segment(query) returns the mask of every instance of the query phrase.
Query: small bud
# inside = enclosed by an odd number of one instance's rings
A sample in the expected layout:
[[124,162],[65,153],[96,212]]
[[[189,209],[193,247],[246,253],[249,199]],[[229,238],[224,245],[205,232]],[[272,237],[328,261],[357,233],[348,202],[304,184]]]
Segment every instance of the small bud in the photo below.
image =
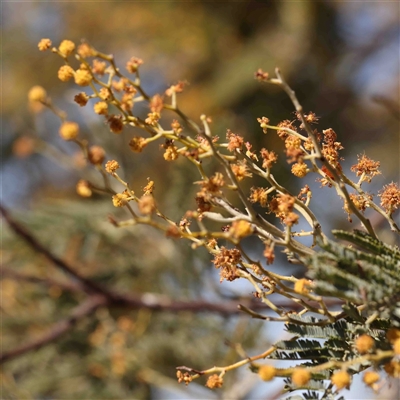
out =
[[76,192],[82,197],[91,197],[92,193],[92,191],[88,182],[84,180],[79,180],[76,186]]
[[222,387],[223,383],[223,378],[219,376],[216,374],[214,374],[209,377],[207,381],[206,386],[211,389],[220,388]]
[[359,336],[355,341],[355,346],[357,350],[360,354],[364,354],[369,352],[373,347],[375,343],[373,338],[370,336],[366,334]]
[[73,68],[68,65],[64,65],[63,67],[62,65],[58,71],[58,78],[63,82],[69,81],[74,75],[74,71]]
[[47,94],[45,89],[41,86],[33,86],[28,93],[28,97],[29,101],[34,102],[45,102],[46,100]]
[[48,50],[51,46],[52,44],[51,40],[47,38],[42,38],[38,44],[38,47],[40,51],[44,51]]
[[351,381],[351,377],[346,371],[342,370],[342,371],[335,372],[331,377],[331,380],[332,384],[336,385],[336,386],[338,390],[342,390],[344,388],[349,388]]
[[118,162],[114,160],[111,160],[106,163],[105,168],[108,173],[114,173],[120,166]]
[[88,70],[80,69],[79,69],[75,72],[74,79],[75,79],[75,83],[80,86],[88,86],[90,83],[92,79],[92,76]]
[[58,49],[62,56],[63,55],[65,57],[69,56],[75,49],[75,45],[72,41],[68,40],[63,40],[60,45]]
[[308,383],[311,378],[311,373],[305,368],[295,368],[293,372],[291,378],[292,378],[292,382],[297,386],[304,386]]

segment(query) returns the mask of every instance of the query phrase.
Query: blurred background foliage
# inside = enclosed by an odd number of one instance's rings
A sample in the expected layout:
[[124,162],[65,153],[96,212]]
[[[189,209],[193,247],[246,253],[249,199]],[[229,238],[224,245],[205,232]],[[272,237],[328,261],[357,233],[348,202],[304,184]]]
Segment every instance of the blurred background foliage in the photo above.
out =
[[[68,113],[69,119],[77,121],[89,142],[103,146],[109,159],[115,158],[121,163],[125,179],[139,192],[150,176],[156,183],[155,195],[164,211],[177,221],[194,203],[196,172],[185,160],[167,164],[157,143],[150,146],[141,154],[133,154],[127,145],[134,128],[115,137],[89,107],[80,108],[71,100],[80,89],[57,80],[57,71],[63,60],[53,54],[39,52],[36,45],[42,37],[50,37],[55,46],[65,38],[78,44],[83,37],[101,51],[114,54],[120,68],[132,55],[145,59],[140,74],[149,95],[162,92],[180,79],[191,83],[177,99],[181,109],[196,121],[203,112],[213,119],[213,133],[224,139],[227,128],[241,134],[257,148],[280,149],[281,144],[272,133],[263,135],[255,118],[267,115],[273,123],[293,118],[293,108],[285,94],[273,87],[260,85],[252,76],[258,68],[271,72],[278,65],[307,111],[314,111],[321,119],[319,129],[333,128],[344,145],[344,169],[356,163],[356,155],[365,151],[368,156],[381,162],[382,178],[371,190],[375,194],[383,185],[399,178],[399,121],[396,117],[399,103],[400,4],[395,2],[278,1],[208,2],[53,2],[3,3],[2,86],[2,203],[49,249],[77,267],[82,274],[126,293],[157,293],[179,300],[203,299],[221,303],[226,296],[251,296],[251,287],[219,284],[208,255],[145,228],[116,229],[106,221],[109,214],[124,218],[112,205],[110,199],[98,195],[86,201],[75,194],[75,184],[81,177],[96,182],[100,177],[82,159],[74,145],[62,142],[58,134],[59,121],[50,112],[32,113],[27,104],[27,92],[34,84],[45,87],[55,104]],[[187,313],[155,313],[144,309],[135,311],[98,309],[94,314],[80,321],[75,329],[57,342],[5,364],[2,373],[3,399],[95,399],[190,398],[272,398],[266,383],[259,389],[249,371],[227,374],[226,393],[207,391],[196,384],[178,390],[175,381],[175,367],[183,364],[199,369],[233,362],[241,357],[223,341],[239,342],[251,353],[264,350],[273,336],[274,325],[267,327],[247,318]],[[84,295],[67,287],[70,279],[17,238],[3,222],[2,276],[3,352],[39,337],[84,299]],[[329,197],[329,190],[324,188],[314,210],[320,219],[338,228],[349,227],[341,205]],[[273,174],[287,187],[297,190],[299,185],[289,177],[287,163],[283,160]],[[142,116],[148,111],[137,105],[137,113]],[[326,215],[326,201],[332,202]],[[39,283],[26,277],[38,277]]]

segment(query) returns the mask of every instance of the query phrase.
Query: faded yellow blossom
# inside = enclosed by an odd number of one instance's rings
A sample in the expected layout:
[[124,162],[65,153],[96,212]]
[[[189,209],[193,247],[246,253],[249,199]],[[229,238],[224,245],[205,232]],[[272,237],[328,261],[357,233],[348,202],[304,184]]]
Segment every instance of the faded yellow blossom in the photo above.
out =
[[119,163],[115,160],[111,160],[106,163],[105,168],[107,172],[112,174],[113,173],[120,167]]
[[130,140],[129,144],[130,148],[133,152],[138,152],[136,153],[142,152],[143,149],[147,146],[147,142],[145,138],[141,137],[134,137]]
[[101,61],[97,59],[94,59],[92,62],[92,73],[95,74],[100,75],[100,76],[104,75],[106,68],[107,65],[105,61]]
[[127,71],[131,73],[135,73],[139,67],[141,65],[144,63],[142,59],[135,57],[133,57],[127,62],[126,67]]
[[92,47],[88,44],[87,43],[83,43],[78,46],[77,53],[83,58],[94,56],[94,51]]
[[92,193],[89,182],[88,182],[85,180],[79,180],[76,186],[76,191],[80,197],[91,197]]
[[87,70],[83,69],[79,69],[75,72],[74,79],[76,84],[80,86],[88,86],[90,83],[92,79],[92,77],[91,73]]
[[400,207],[400,189],[397,183],[392,182],[391,184],[385,185],[378,195],[381,199],[381,206],[385,209],[388,214],[390,214],[398,208]]
[[309,293],[310,289],[311,281],[307,279],[303,278],[301,279],[300,279],[295,282],[294,289],[295,292],[301,294],[305,294]]
[[108,113],[108,105],[105,101],[101,101],[94,104],[94,112],[99,115],[107,115]]
[[60,67],[58,71],[58,78],[63,82],[69,81],[74,75],[74,71],[72,67],[68,65],[64,65]]
[[75,49],[75,45],[72,41],[68,40],[63,40],[59,46],[59,48],[58,49],[62,56],[63,55],[65,57],[69,56]]
[[220,388],[222,387],[223,383],[223,378],[217,375],[218,374],[212,374],[208,379],[206,383],[206,386],[211,389]]
[[300,368],[295,368],[292,374],[291,378],[293,383],[297,386],[304,386],[310,381],[311,377],[311,373],[306,368],[302,368],[298,367]]
[[270,365],[264,365],[258,368],[258,374],[263,381],[270,381],[274,378],[276,374],[276,368]]
[[129,196],[126,192],[122,192],[124,193],[117,193],[116,195],[112,196],[112,200],[114,207],[122,207],[126,205],[127,204],[127,200]]
[[51,46],[52,44],[51,40],[47,38],[42,38],[38,44],[38,47],[40,51],[44,51],[48,50]]
[[331,380],[332,384],[336,386],[339,391],[345,388],[349,388],[351,381],[351,377],[349,373],[343,370],[336,372],[331,376]]
[[156,210],[156,206],[154,198],[152,195],[148,194],[149,195],[144,195],[139,199],[138,204],[139,209],[140,213],[145,214],[143,215],[148,215],[152,213]]
[[45,89],[41,86],[36,85],[38,86],[34,86],[29,90],[28,95],[28,97],[29,101],[34,102],[45,102],[47,97],[47,94]]
[[253,229],[251,224],[247,221],[242,220],[238,220],[233,222],[229,230],[230,235],[231,234],[233,238],[237,239],[241,239],[245,237],[249,236],[253,233]]
[[172,145],[171,146],[167,146],[163,155],[164,159],[167,161],[173,161],[177,159],[179,155],[178,149],[176,146]]
[[307,166],[306,163],[302,162],[299,162],[292,165],[291,171],[296,177],[301,178],[305,177],[309,171]]
[[103,163],[105,157],[105,153],[104,149],[100,146],[96,145],[92,146],[91,146],[88,151],[88,158],[91,163],[95,165],[98,165]]
[[76,138],[78,136],[79,132],[79,126],[76,122],[66,121],[61,126],[59,130],[59,133],[63,140],[72,140]]
[[355,340],[355,347],[357,351],[361,354],[364,354],[369,352],[374,346],[375,342],[373,338],[369,335],[368,334],[364,334],[360,336]]

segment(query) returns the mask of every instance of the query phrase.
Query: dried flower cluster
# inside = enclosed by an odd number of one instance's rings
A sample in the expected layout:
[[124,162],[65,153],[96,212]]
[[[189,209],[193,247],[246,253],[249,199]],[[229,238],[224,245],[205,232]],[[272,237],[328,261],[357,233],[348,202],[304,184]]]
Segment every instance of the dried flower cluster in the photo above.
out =
[[[169,162],[184,159],[196,166],[202,179],[194,181],[199,187],[192,209],[183,211],[181,220],[175,222],[159,210],[154,182],[150,180],[139,196],[120,175],[118,160],[107,160],[106,151],[99,145],[89,145],[80,136],[80,128],[76,122],[69,121],[64,113],[56,109],[43,88],[34,85],[28,96],[30,103],[50,107],[61,120],[59,134],[64,140],[78,143],[86,158],[103,174],[104,186],[100,191],[107,193],[115,207],[125,207],[130,216],[129,220],[112,222],[117,226],[148,224],[175,238],[190,240],[195,248],[204,247],[213,257],[214,266],[218,269],[221,281],[246,280],[253,286],[255,297],[276,313],[277,317],[267,319],[295,323],[295,316],[311,312],[319,314],[329,322],[336,321],[337,313],[329,311],[324,298],[314,293],[312,280],[279,275],[266,267],[274,262],[276,249],[282,249],[293,262],[300,262],[301,257],[312,255],[316,250],[295,239],[300,236],[310,236],[314,241],[326,239],[320,223],[309,207],[313,194],[307,185],[297,194],[291,193],[275,179],[271,172],[279,157],[272,149],[253,150],[252,145],[240,134],[228,129],[225,142],[212,132],[210,117],[201,115],[199,124],[188,117],[178,108],[177,95],[184,90],[186,83],[180,82],[151,97],[142,87],[139,72],[144,60],[132,56],[125,65],[126,74],[116,66],[113,56],[103,54],[85,42],[78,46],[66,39],[59,46],[51,49],[65,61],[57,73],[61,82],[74,81],[77,86],[90,88],[90,93],[77,91],[74,100],[81,108],[93,101],[93,110],[108,126],[111,133],[119,134],[128,126],[140,128],[144,135],[131,137],[127,144],[134,154],[145,151],[150,142],[160,141],[164,159]],[[319,119],[314,112],[305,113],[278,69],[274,78],[259,68],[254,77],[261,82],[278,85],[288,93],[296,109],[295,121],[285,120],[273,126],[265,115],[258,118],[261,130],[265,134],[275,131],[284,144],[284,157],[290,165],[291,173],[300,180],[314,172],[322,186],[333,188],[341,199],[346,213],[357,218],[372,237],[377,235],[364,212],[371,208],[388,222],[393,231],[400,233],[392,215],[400,206],[400,187],[394,182],[384,186],[379,193],[380,205],[375,203],[372,195],[363,190],[362,185],[379,175],[380,163],[369,159],[365,154],[358,156],[358,162],[350,168],[359,179],[356,183],[346,176],[342,166],[342,145],[333,129],[318,130],[314,126]],[[322,366],[279,369],[268,365],[258,366],[254,364],[262,381],[269,381],[277,377],[290,377],[293,384],[299,387],[306,387],[313,376],[322,370]],[[225,368],[214,367],[200,374],[185,367],[177,373],[178,381],[187,384],[204,374],[210,375],[206,384],[211,389],[222,387]],[[350,362],[326,366],[332,383],[339,391],[351,385]],[[393,348],[391,357],[386,357],[385,371],[392,376],[400,375],[400,364],[394,354],[400,354],[400,335],[396,330],[390,337]],[[355,351],[363,358],[374,353],[374,339],[367,335],[360,335],[354,342]],[[254,261],[241,244],[242,239],[250,236],[261,242],[264,249],[263,256]],[[82,179],[77,185],[77,194],[88,198],[97,188]],[[271,298],[272,294],[290,299],[297,308],[289,310],[276,306]],[[368,370],[363,377],[366,386],[377,388],[379,374]],[[142,119],[135,115],[135,105],[138,101],[146,103],[149,111],[146,118]],[[241,184],[256,176],[263,180],[264,185],[253,186],[247,194]],[[163,126],[162,117],[165,112],[175,113],[180,120],[174,120],[170,126]],[[110,176],[125,189],[121,192],[115,192],[107,182]],[[38,46],[40,51],[47,51],[52,45],[50,39],[42,39]],[[266,353],[259,357],[247,358],[236,366],[252,363],[271,354]],[[309,231],[293,229],[300,220],[309,224]],[[208,170],[207,158],[218,161],[219,169]],[[238,208],[228,199],[235,195],[243,207]],[[270,223],[265,214],[276,215],[276,224]],[[210,229],[208,222],[220,224],[220,229]],[[78,68],[73,67],[72,57],[78,61]],[[242,309],[254,317],[257,313]]]

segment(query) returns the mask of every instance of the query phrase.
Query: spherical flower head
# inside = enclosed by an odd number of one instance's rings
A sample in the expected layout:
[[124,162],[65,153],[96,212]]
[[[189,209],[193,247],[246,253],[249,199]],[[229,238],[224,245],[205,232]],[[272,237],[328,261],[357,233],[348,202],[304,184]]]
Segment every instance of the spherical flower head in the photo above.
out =
[[373,371],[368,371],[364,373],[363,379],[364,383],[368,386],[372,386],[380,380],[380,376],[377,372]]
[[108,105],[105,101],[101,101],[95,104],[94,105],[94,112],[99,115],[107,115],[108,113]]
[[97,74],[101,76],[104,75],[107,65],[105,61],[101,61],[97,59],[94,59],[92,62],[92,72],[93,74]]
[[242,220],[238,220],[233,222],[229,230],[229,232],[232,236],[233,238],[237,239],[241,239],[248,236],[252,235],[253,231],[252,225],[247,221]]
[[258,202],[262,207],[266,207],[268,202],[268,193],[267,189],[259,187],[252,187],[251,189],[251,193],[249,199],[251,203],[256,203]]
[[400,338],[400,329],[395,328],[391,328],[387,331],[386,335],[386,339],[387,338],[389,342],[393,344],[396,340]]
[[206,386],[211,389],[220,388],[222,387],[223,383],[223,378],[219,376],[216,374],[214,374],[209,377],[207,381]]
[[167,161],[173,161],[177,159],[179,155],[177,146],[172,145],[171,146],[167,146],[163,155],[164,159]]
[[88,151],[88,158],[91,163],[95,165],[98,165],[103,163],[105,157],[105,153],[104,149],[100,146],[94,145],[95,146],[91,146]]
[[273,164],[277,162],[278,157],[276,153],[273,151],[269,151],[264,148],[262,148],[260,152],[263,162],[262,166],[264,169],[268,169],[272,167]]
[[115,172],[116,170],[120,168],[120,167],[119,163],[115,160],[111,160],[107,162],[105,166],[106,171],[111,174]]
[[295,292],[301,294],[305,294],[309,293],[310,289],[311,281],[304,278],[302,278],[295,282],[294,288]]
[[133,57],[127,62],[126,67],[127,71],[130,73],[135,73],[137,70],[139,66],[143,64],[143,60],[139,58],[135,57]]
[[129,144],[130,148],[132,151],[137,153],[142,152],[143,148],[147,146],[147,142],[145,138],[141,137],[134,137],[130,140]]
[[263,381],[270,381],[274,378],[276,374],[276,368],[270,365],[262,365],[258,370],[258,374]]
[[78,46],[77,53],[83,58],[94,56],[94,51],[92,47],[88,44],[86,43],[82,43],[82,44]]
[[302,162],[299,162],[292,165],[291,171],[293,174],[294,175],[299,178],[302,178],[306,176],[309,170],[308,169],[306,163]]
[[364,154],[362,156],[358,155],[358,163],[350,167],[351,171],[356,172],[357,177],[363,175],[362,182],[366,180],[369,184],[372,178],[377,175],[381,174],[380,170],[379,172],[380,162],[378,161],[376,162],[369,158]]
[[156,206],[154,198],[152,195],[144,195],[139,199],[138,204],[139,210],[142,214],[146,215],[150,215],[151,214],[156,210]]
[[74,71],[72,67],[68,65],[63,65],[65,66],[61,66],[58,71],[58,77],[62,82],[66,82],[70,80],[74,75]]
[[331,381],[334,386],[335,384],[338,390],[342,390],[344,388],[349,388],[351,381],[351,377],[349,373],[343,370],[341,371],[335,372],[331,377]]
[[297,386],[304,386],[308,383],[311,378],[311,373],[305,368],[295,368],[292,374],[291,378],[293,383]]
[[109,116],[107,120],[111,131],[112,132],[116,134],[120,134],[123,130],[123,124],[122,117],[120,116],[112,115],[110,116]]
[[99,96],[102,100],[106,100],[106,101],[111,99],[111,94],[109,89],[102,87],[99,92]]
[[42,38],[38,44],[38,47],[40,51],[44,51],[48,50],[51,46],[52,44],[51,40],[47,38]]
[[92,193],[89,182],[88,182],[85,180],[79,180],[76,186],[76,191],[79,196],[84,197],[86,198],[91,197]]
[[227,147],[228,151],[230,151],[232,152],[236,150],[241,150],[244,144],[244,140],[242,136],[239,135],[232,132],[228,129],[227,132],[226,137],[229,142]]
[[34,86],[29,90],[28,95],[28,100],[31,102],[45,102],[47,97],[47,94],[45,89],[41,86]]
[[112,196],[112,200],[114,207],[122,207],[126,205],[128,197],[129,197],[127,193],[123,192],[124,193],[117,193],[116,195]]
[[385,209],[388,214],[390,214],[398,208],[400,207],[400,189],[397,183],[392,182],[391,184],[385,185],[378,195],[381,199],[381,206]]
[[80,93],[74,96],[74,100],[78,105],[82,107],[86,105],[89,99],[89,97],[86,93],[82,92],[80,92]]
[[90,83],[92,79],[92,75],[91,74],[88,70],[84,69],[78,69],[75,73],[74,77],[75,81],[76,84],[80,86],[88,86]]
[[163,103],[163,99],[158,93],[151,98],[149,106],[151,111],[151,112],[160,114],[162,110],[164,105]]
[[355,346],[357,350],[360,354],[365,354],[367,353],[374,347],[375,343],[374,339],[369,335],[365,334],[364,334],[360,336],[355,340]]
[[78,136],[79,132],[79,126],[78,124],[74,122],[66,121],[61,126],[59,130],[59,133],[63,140],[72,140],[76,138]]
[[192,377],[188,372],[183,372],[178,370],[176,375],[178,380],[178,383],[180,383],[184,382],[186,386],[187,385],[191,382],[193,378]]
[[391,360],[390,362],[384,365],[384,369],[386,373],[390,376],[397,378],[400,378],[400,363],[396,360]]
[[59,46],[59,48],[58,49],[62,56],[67,57],[75,50],[75,45],[72,41],[68,40],[63,40]]
[[146,123],[153,126],[157,126],[159,120],[161,116],[160,115],[158,112],[151,112],[153,113],[149,113],[147,118],[145,120]]

